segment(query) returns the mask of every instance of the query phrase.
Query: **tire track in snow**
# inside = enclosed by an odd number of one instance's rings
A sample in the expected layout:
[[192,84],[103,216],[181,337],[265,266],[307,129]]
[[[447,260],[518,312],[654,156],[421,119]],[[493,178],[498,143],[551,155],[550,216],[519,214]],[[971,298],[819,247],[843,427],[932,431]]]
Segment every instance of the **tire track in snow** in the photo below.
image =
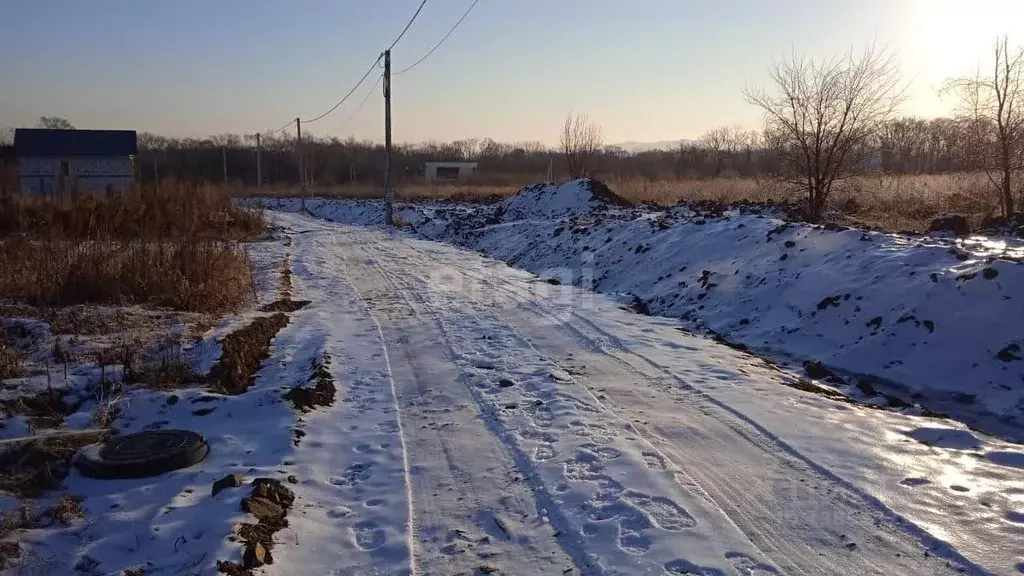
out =
[[[586,348],[615,361],[643,382],[658,383],[668,392],[674,388],[661,380],[666,377],[673,381],[688,394],[687,404],[696,404],[702,413],[719,421],[748,442],[774,459],[778,459],[780,450],[810,469],[805,471],[822,482],[836,485],[853,498],[845,506],[853,506],[856,500],[864,501],[880,518],[861,520],[858,514],[849,514],[850,521],[861,526],[864,533],[868,535],[879,522],[884,522],[890,531],[911,536],[934,555],[943,557],[975,573],[986,573],[950,546],[894,513],[878,499],[858,489],[808,458],[743,414],[692,386],[666,367],[631,349],[616,336],[599,327],[592,321],[572,311],[572,317],[589,325],[598,338],[588,334],[570,321],[561,319],[562,314],[548,311],[538,302],[512,288],[492,282],[471,269],[458,265],[458,256],[445,259],[444,263],[492,289],[510,295],[519,303],[525,305],[568,333]],[[732,488],[728,481],[716,480],[691,467],[688,472],[673,461],[673,471],[687,476],[696,474],[700,482],[688,478],[689,483],[701,487],[708,487],[719,493],[718,498],[704,493],[732,518],[739,520],[739,524],[758,541],[774,550],[789,572],[800,572],[802,567],[811,567],[808,573],[826,573],[835,571],[835,565],[801,544],[789,541],[769,525],[762,526],[751,518],[744,508],[757,510],[760,506],[745,493]],[[609,349],[616,349],[648,365],[659,373],[653,376]],[[415,241],[404,241],[402,245],[428,259],[436,260],[435,256],[414,246]],[[640,430],[636,431],[662,457],[666,456]],[[645,429],[645,434],[656,437],[663,446],[671,443],[654,435],[653,431]],[[838,506],[842,498],[830,495],[826,498]],[[590,390],[584,387],[596,403],[607,408]],[[875,568],[883,574],[886,566],[880,565]],[[802,559],[794,564],[786,560],[794,558]],[[717,410],[700,406],[709,404]],[[778,462],[782,467],[790,467],[784,462]],[[749,506],[735,505],[731,503],[743,503]],[[677,454],[672,460],[681,460]]]
[[[598,493],[595,500],[583,504],[587,516],[598,523],[609,521],[617,521],[619,546],[627,553],[635,555],[646,555],[651,544],[645,532],[657,528],[672,532],[694,527],[695,523],[692,517],[671,499],[637,492],[622,485],[604,472],[603,463],[588,450],[576,453],[576,458],[567,460],[565,478],[573,482],[596,483],[603,492]],[[541,353],[505,320],[496,314],[495,321],[547,364],[553,367],[558,366],[555,362]],[[774,568],[755,561],[748,555],[737,552],[728,552],[723,556],[732,564],[736,564],[730,559],[743,558],[766,574],[775,572]],[[684,559],[666,561],[664,569],[671,573],[682,573],[681,566],[688,565],[716,574],[715,569],[693,565]],[[584,536],[597,536],[600,531],[599,525],[585,520],[581,529]],[[522,454],[526,452],[518,443],[514,433],[510,434],[506,431],[504,435],[512,448]],[[637,431],[630,424],[605,408],[604,412],[620,422],[626,430]],[[406,287],[413,294],[431,294],[430,286],[415,289]],[[581,421],[573,421],[568,424],[579,423],[578,433],[590,435],[589,425],[583,426]],[[616,567],[628,569],[635,562],[619,558]],[[437,320],[446,333],[452,347],[451,330],[446,327],[442,317]],[[648,449],[653,450],[662,458],[656,447],[642,439]],[[612,453],[604,452],[605,456],[617,457],[621,454],[617,450]],[[497,416],[497,423],[501,428],[503,418]],[[476,319],[480,324],[480,315],[470,312]],[[585,558],[596,557],[594,553],[586,553]],[[402,256],[392,252],[393,257],[405,260]],[[555,483],[555,489],[558,493],[559,483]],[[431,306],[422,295],[424,303]],[[607,429],[604,424],[597,429]],[[546,440],[541,433],[539,440]],[[598,448],[594,452],[600,453],[602,449]],[[637,567],[647,565],[641,562]]]
[[[296,289],[314,302],[300,312],[302,323],[296,329],[301,337],[292,345],[296,356],[310,354],[310,348],[329,351],[334,360],[330,369],[339,387],[337,402],[326,410],[316,410],[303,415],[306,436],[296,451],[295,471],[299,478],[295,491],[303,503],[275,552],[282,566],[302,566],[301,572],[356,574],[380,571],[397,575],[419,574],[411,528],[411,501],[405,493],[403,502],[399,500],[400,483],[408,483],[407,453],[398,420],[400,416],[387,385],[388,360],[380,345],[380,334],[361,296],[350,283],[324,271],[334,272],[334,262],[324,247],[324,234],[310,234],[303,219],[287,217],[294,239],[293,281]],[[295,359],[292,354],[285,354],[282,364]]]
[[[503,494],[489,494],[489,500],[478,495],[473,481],[488,482],[488,478],[479,469],[472,475],[460,469],[473,467],[467,460],[487,453],[467,453],[465,446],[458,451],[463,463],[456,462],[445,435],[441,434],[437,439],[450,472],[457,480],[456,489],[467,494],[474,504],[473,523],[486,531],[492,544],[501,549],[512,547],[507,559],[518,563],[504,574],[529,574],[570,573],[575,566],[565,569],[565,562],[551,556],[542,540],[551,538],[554,549],[559,549],[549,528],[543,525],[532,529],[532,534],[524,533],[521,528],[529,528],[521,523],[517,525],[520,519],[509,513],[517,508],[521,511],[532,506],[519,505],[509,508],[501,502],[507,498],[519,499],[513,484],[506,487]],[[378,275],[386,281],[419,321],[428,321],[436,325],[453,360],[459,356],[452,346],[446,327],[427,300],[416,297],[417,293],[402,282],[374,251],[387,252],[386,248],[376,242],[369,244],[361,243],[360,249],[371,258],[363,261],[372,264]],[[441,549],[441,553],[451,553],[451,559],[456,565],[439,567],[439,574],[462,573],[466,569],[475,570],[479,567],[501,562],[503,557],[490,554],[481,557],[485,562],[474,560],[467,566],[457,567],[462,551],[458,549],[460,542],[470,542],[462,530],[456,528],[448,531],[455,534],[455,541]],[[504,443],[491,427],[491,419],[475,397],[475,392],[460,372],[455,379],[461,383],[482,411],[481,419],[487,427],[486,431],[497,439],[504,452],[508,453]],[[459,506],[447,506],[441,501],[433,503],[439,511],[448,513],[449,518],[431,519],[437,521],[457,522],[468,519],[458,512]],[[510,453],[512,465],[529,481],[529,475],[523,473],[519,459]],[[503,521],[492,511],[496,507],[507,512]],[[423,542],[433,541],[432,534],[419,534]],[[426,307],[425,315],[409,295]],[[411,362],[413,371],[413,379],[417,379],[415,362]],[[426,570],[427,559],[420,562],[421,569]],[[417,466],[423,474],[430,467]],[[430,559],[432,565],[440,563],[438,558]],[[421,461],[424,455],[416,455],[416,460]],[[583,574],[600,573],[583,570]],[[528,514],[517,514],[526,518]],[[422,531],[425,521],[420,524]],[[429,450],[429,444],[423,447]],[[537,534],[538,528],[543,534]]]
[[415,535],[414,505],[407,443],[406,442],[402,416],[395,387],[391,364],[387,346],[380,324],[366,300],[352,281],[343,263],[340,271],[343,279],[361,302],[375,328],[380,339],[381,349],[383,354],[387,380],[389,384],[395,417],[396,429],[401,445],[405,495],[408,505],[407,538],[409,553],[409,564],[411,576],[418,576],[419,572],[416,560],[417,554]]

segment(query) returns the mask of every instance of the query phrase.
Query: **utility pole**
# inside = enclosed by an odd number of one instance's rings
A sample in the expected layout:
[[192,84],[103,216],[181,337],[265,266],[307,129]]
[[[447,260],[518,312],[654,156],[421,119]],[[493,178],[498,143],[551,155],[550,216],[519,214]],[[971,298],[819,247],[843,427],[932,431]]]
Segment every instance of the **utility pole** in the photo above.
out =
[[154,151],[153,165],[154,173],[154,184],[158,185],[160,180],[159,173],[158,156],[158,152]]
[[394,185],[393,178],[392,143],[391,98],[391,59],[390,48],[384,52],[384,70],[383,87],[385,103],[385,217],[385,225],[392,226],[394,221],[393,216]]
[[226,187],[228,183],[227,156],[226,158],[226,146],[222,146],[222,160],[223,178],[223,182]]
[[262,184],[261,154],[261,135],[258,133],[255,134],[256,148],[256,157],[257,179],[257,187],[260,188]]
[[[301,120],[297,117],[295,121],[297,133],[296,151],[298,170],[299,172],[300,182],[303,192],[306,192],[305,179],[305,172],[303,168],[302,140],[301,125]],[[303,198],[303,204],[306,202]]]

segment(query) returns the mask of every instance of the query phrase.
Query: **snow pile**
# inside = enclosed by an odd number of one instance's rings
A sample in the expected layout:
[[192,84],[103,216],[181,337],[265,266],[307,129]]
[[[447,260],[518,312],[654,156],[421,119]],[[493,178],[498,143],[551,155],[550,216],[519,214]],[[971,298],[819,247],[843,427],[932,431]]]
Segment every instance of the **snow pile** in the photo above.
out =
[[[1024,273],[1022,245],[976,237],[959,240],[926,236],[916,237],[798,224],[736,210],[703,216],[683,207],[664,210],[609,210],[610,203],[595,197],[588,182],[534,186],[495,206],[400,205],[395,212],[429,238],[456,243],[543,276],[643,303],[650,313],[679,318],[710,329],[734,344],[785,362],[812,363],[807,375],[831,381],[849,394],[870,402],[902,408],[902,401],[875,394],[880,391],[995,431],[1014,431],[1024,419]],[[381,222],[379,203],[352,201],[309,202],[311,213],[343,223],[373,226]],[[268,206],[288,208],[284,202]]]
[[523,188],[519,193],[499,204],[495,216],[506,222],[511,221],[537,219],[546,220],[576,216],[582,216],[605,210],[613,206],[628,206],[628,202],[615,195],[611,190],[598,181],[590,179],[581,179],[558,185],[540,184]]
[[750,215],[733,215],[710,221],[657,222],[649,219],[609,222],[596,227],[557,222],[480,230],[470,246],[514,265],[543,275],[562,274],[561,281],[579,285],[592,280],[595,291],[639,296],[653,314],[699,321],[729,340],[770,355],[823,363],[825,367],[853,375],[863,395],[875,388],[906,395],[926,394],[935,409],[950,410],[968,406],[1012,420],[1024,416],[1024,362],[1017,360],[1024,323],[1024,266],[1003,260],[961,259],[944,248],[889,235],[851,230],[836,232]]

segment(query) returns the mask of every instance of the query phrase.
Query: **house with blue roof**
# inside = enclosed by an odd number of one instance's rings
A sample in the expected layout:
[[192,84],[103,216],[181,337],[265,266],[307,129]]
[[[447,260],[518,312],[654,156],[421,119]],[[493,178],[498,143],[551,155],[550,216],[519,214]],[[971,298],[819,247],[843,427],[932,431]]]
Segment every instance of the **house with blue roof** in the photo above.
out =
[[14,153],[17,157],[21,192],[27,194],[66,194],[76,191],[97,191],[125,189],[131,187],[134,181],[134,160],[137,153],[137,135],[135,131],[122,130],[34,129],[16,129],[14,141]]

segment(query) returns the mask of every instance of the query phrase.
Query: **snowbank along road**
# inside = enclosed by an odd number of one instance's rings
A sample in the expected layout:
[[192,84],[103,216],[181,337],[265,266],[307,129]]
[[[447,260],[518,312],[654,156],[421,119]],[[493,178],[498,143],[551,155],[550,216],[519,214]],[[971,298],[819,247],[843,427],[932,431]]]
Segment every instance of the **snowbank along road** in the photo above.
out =
[[860,407],[788,387],[795,377],[757,358],[678,329],[679,321],[633,314],[612,298],[553,283],[466,250],[401,233],[332,223],[299,214],[272,213],[272,220],[291,241],[294,297],[312,301],[274,343],[270,368],[310,348],[327,352],[339,389],[335,405],[304,418],[302,443],[293,451],[297,511],[280,533],[268,573],[291,574],[725,575],[824,574],[1024,574],[1024,456],[1018,448],[948,421]]

